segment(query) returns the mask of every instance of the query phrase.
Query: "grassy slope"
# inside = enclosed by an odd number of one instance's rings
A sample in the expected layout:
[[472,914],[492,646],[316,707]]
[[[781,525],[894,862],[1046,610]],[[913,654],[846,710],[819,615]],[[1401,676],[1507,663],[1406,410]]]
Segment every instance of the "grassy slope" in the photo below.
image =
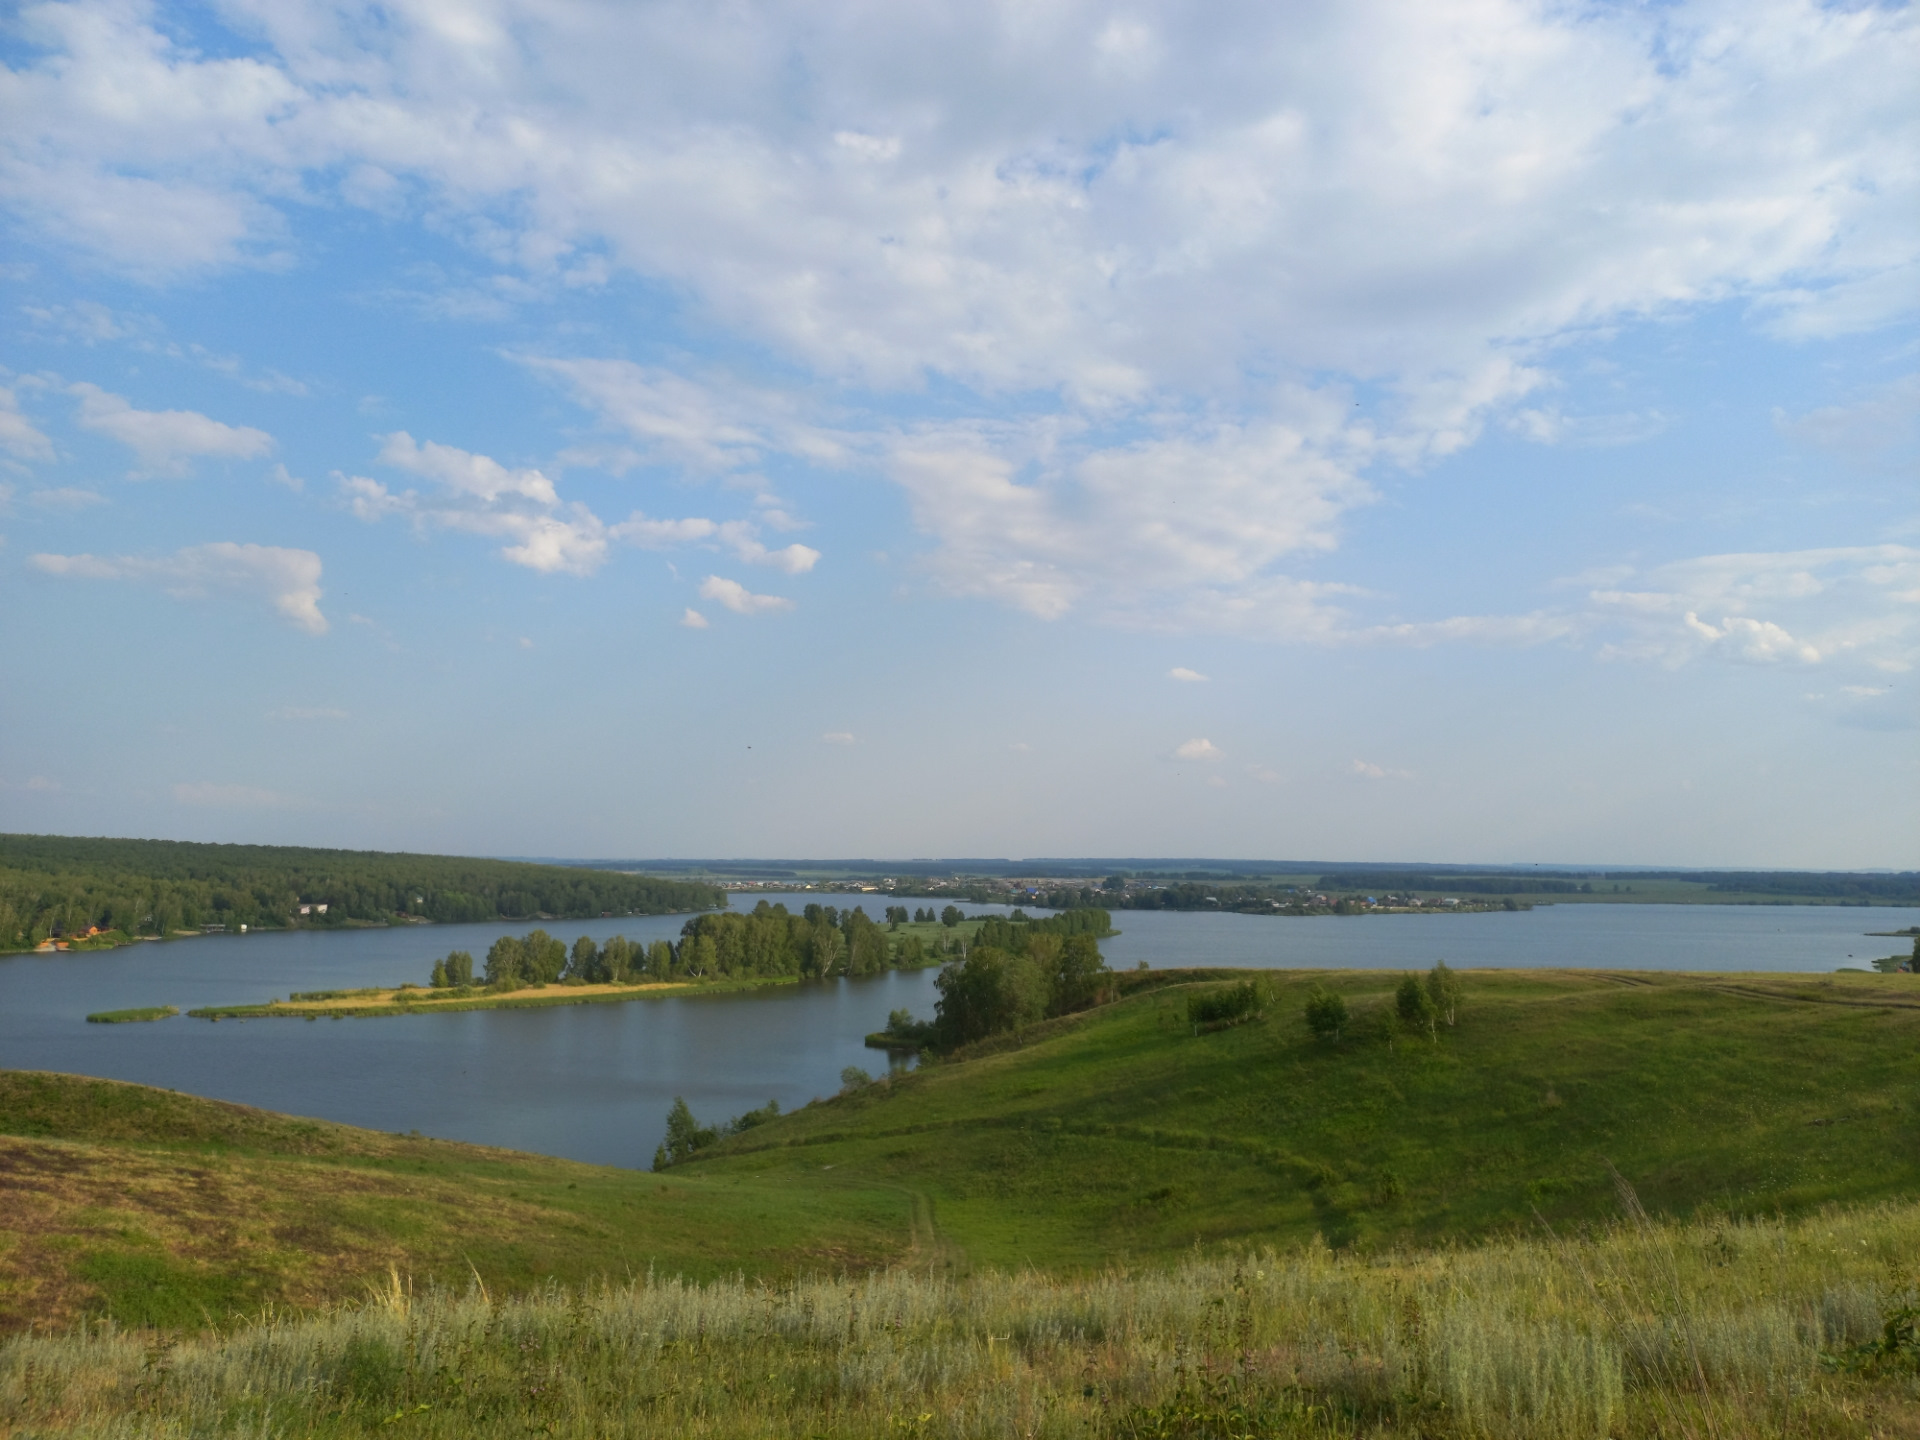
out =
[[740,1177],[659,1176],[304,1120],[140,1086],[45,1073],[0,1071],[0,1330],[105,1312],[126,1323],[194,1324],[272,1303],[306,1304],[359,1295],[392,1265],[417,1278],[463,1283],[475,1272],[495,1291],[521,1290],[543,1279],[645,1273],[649,1266],[689,1275],[782,1274],[885,1263],[901,1256],[910,1231],[909,1201],[899,1190],[819,1186],[800,1194]]
[[[275,1300],[301,1303],[357,1294],[392,1264],[420,1279],[465,1281],[470,1263],[494,1290],[648,1268],[697,1276],[853,1269],[910,1258],[954,1265],[1061,1268],[1174,1258],[1198,1241],[1413,1243],[1536,1229],[1535,1208],[1556,1226],[1616,1216],[1610,1159],[1654,1211],[1763,1213],[1910,1194],[1920,1174],[1920,981],[1911,976],[1737,977],[1495,972],[1471,974],[1460,1026],[1439,1040],[1361,1038],[1387,1006],[1394,975],[1348,972],[1319,977],[1349,994],[1358,1031],[1336,1047],[1312,1041],[1297,1018],[1310,974],[1270,974],[1276,997],[1264,1021],[1196,1038],[1185,1023],[1182,988],[1149,989],[985,1053],[781,1118],[664,1177],[351,1129],[110,1082],[0,1071],[0,1154],[0,1327],[103,1309],[123,1319],[186,1323]],[[1127,984],[1166,985],[1167,975],[1126,977]]]
[[910,1189],[955,1248],[977,1265],[1072,1265],[1170,1256],[1200,1240],[1415,1242],[1534,1226],[1534,1209],[1558,1224],[1617,1215],[1608,1160],[1632,1180],[1649,1209],[1680,1214],[1706,1205],[1748,1215],[1899,1195],[1920,1181],[1920,979],[1888,976],[1756,977],[1494,972],[1471,973],[1460,1025],[1439,1041],[1350,1037],[1337,1047],[1312,1040],[1299,1019],[1305,988],[1317,977],[1348,994],[1360,1032],[1387,1009],[1394,974],[1272,975],[1277,999],[1262,1022],[1195,1038],[1187,1029],[1180,989],[1155,990],[1047,1029],[1023,1047],[930,1069],[896,1086],[815,1106],[729,1143],[684,1173],[755,1177],[794,1187],[856,1178]]

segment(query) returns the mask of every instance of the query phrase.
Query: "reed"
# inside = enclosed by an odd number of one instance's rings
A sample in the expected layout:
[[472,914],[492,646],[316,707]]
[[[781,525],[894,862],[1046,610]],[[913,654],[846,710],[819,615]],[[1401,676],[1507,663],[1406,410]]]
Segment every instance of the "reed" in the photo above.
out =
[[0,1345],[0,1435],[476,1436],[905,1437],[1427,1436],[1504,1440],[1913,1434],[1920,1419],[1920,1387],[1909,1352],[1880,1350],[1872,1368],[1849,1364],[1915,1296],[1920,1205],[1887,1205],[1782,1221],[1658,1224],[1637,1215],[1602,1231],[1379,1256],[1304,1248],[1195,1255],[1171,1268],[1064,1276],[988,1272],[957,1279],[899,1270],[771,1284],[740,1279],[702,1284],[651,1275],[496,1300],[484,1288],[415,1290],[396,1270],[359,1302],[316,1313],[268,1312],[228,1330],[176,1337],[97,1324],[63,1333],[19,1335]]

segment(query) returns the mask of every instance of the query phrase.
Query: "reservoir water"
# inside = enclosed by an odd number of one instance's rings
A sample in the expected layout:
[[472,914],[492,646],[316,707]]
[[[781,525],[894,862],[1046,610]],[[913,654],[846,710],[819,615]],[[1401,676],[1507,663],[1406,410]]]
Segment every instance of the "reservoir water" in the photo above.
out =
[[[182,1017],[150,1024],[86,1025],[87,1012],[167,1003],[180,1007],[262,1001],[300,990],[423,981],[434,958],[458,947],[481,957],[496,936],[534,927],[497,924],[197,937],[96,953],[0,957],[0,1068],[49,1069],[117,1078],[388,1131],[411,1131],[616,1165],[646,1166],[677,1094],[708,1122],[778,1099],[784,1110],[837,1090],[843,1066],[882,1070],[887,1059],[861,1043],[897,1007],[930,1017],[935,997],[932,970],[719,996],[675,996],[626,1003],[330,1021],[268,1020],[211,1024]],[[1115,912],[1121,935],[1102,943],[1110,965],[1425,969],[1442,957],[1455,966],[1825,972],[1910,948],[1911,942],[1867,935],[1920,925],[1920,909],[1567,904],[1516,913],[1295,918],[1163,912]],[[685,916],[550,923],[560,937],[674,938]],[[765,896],[798,906],[863,898],[813,895]],[[877,917],[886,901],[877,895],[862,902]]]

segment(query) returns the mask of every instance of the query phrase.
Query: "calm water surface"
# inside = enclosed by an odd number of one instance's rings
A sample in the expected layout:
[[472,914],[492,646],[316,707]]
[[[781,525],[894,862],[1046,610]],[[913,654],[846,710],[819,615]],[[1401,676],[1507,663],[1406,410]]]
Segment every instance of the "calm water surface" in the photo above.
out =
[[[673,1098],[683,1094],[702,1120],[717,1120],[776,1098],[785,1109],[837,1090],[842,1067],[884,1068],[885,1057],[860,1043],[896,1007],[932,1014],[933,971],[713,997],[672,997],[628,1003],[332,1021],[168,1022],[119,1026],[86,1025],[86,1012],[156,1004],[191,1006],[268,1000],[295,991],[424,980],[434,958],[458,947],[482,957],[495,937],[533,926],[493,924],[205,937],[85,954],[0,958],[0,1067],[48,1069],[113,1077],[389,1131],[408,1130],[616,1165],[647,1165]],[[1294,918],[1119,911],[1121,935],[1102,945],[1112,965],[1425,968],[1440,957],[1457,966],[1826,971],[1906,948],[1910,943],[1865,935],[1920,924],[1920,909],[1564,905],[1515,914]],[[677,937],[684,916],[553,923],[554,934],[648,939]],[[820,896],[768,896],[797,907]]]

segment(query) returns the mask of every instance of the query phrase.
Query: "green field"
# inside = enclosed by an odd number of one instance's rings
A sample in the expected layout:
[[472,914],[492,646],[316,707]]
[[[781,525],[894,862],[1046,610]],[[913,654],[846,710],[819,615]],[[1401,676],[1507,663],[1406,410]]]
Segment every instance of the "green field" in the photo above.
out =
[[737,1273],[773,1277],[823,1269],[864,1269],[907,1257],[913,1236],[909,1197],[884,1187],[818,1187],[799,1195],[743,1178],[657,1175],[305,1120],[130,1084],[34,1072],[0,1071],[0,1331],[107,1315],[123,1325],[199,1326],[274,1305],[313,1306],[364,1296],[368,1282],[396,1267],[422,1284],[480,1281],[498,1292],[524,1291],[544,1281],[663,1272],[700,1277]]
[[[1123,975],[1123,997],[765,1123],[659,1175],[338,1127],[116,1082],[0,1071],[0,1330],[0,1434],[1101,1436],[1650,1437],[1920,1436],[1920,978],[1469,972],[1458,1026],[1416,1034],[1393,1020],[1391,973],[1266,974],[1266,1007],[1254,1020],[1196,1034],[1186,1004],[1235,972]],[[1308,1034],[1300,1010],[1316,982],[1345,994],[1351,1021],[1337,1044]],[[139,1326],[198,1333],[157,1342]]]
[[[1608,1163],[1626,1174],[1655,1213],[1761,1215],[1901,1196],[1920,1184],[1920,977],[1858,974],[1810,977],[1468,971],[1460,1024],[1430,1041],[1389,1024],[1392,973],[1267,974],[1273,997],[1261,1021],[1195,1037],[1176,972],[1124,978],[1155,986],[1094,1012],[1051,1023],[985,1054],[811,1107],[702,1153],[686,1174],[749,1177],[802,1189],[847,1174],[906,1188],[936,1220],[951,1257],[978,1266],[1068,1266],[1167,1259],[1198,1243],[1422,1244],[1562,1223],[1600,1222],[1618,1213]],[[1306,989],[1322,981],[1346,994],[1355,1016],[1341,1044],[1316,1041],[1300,1020]]]

